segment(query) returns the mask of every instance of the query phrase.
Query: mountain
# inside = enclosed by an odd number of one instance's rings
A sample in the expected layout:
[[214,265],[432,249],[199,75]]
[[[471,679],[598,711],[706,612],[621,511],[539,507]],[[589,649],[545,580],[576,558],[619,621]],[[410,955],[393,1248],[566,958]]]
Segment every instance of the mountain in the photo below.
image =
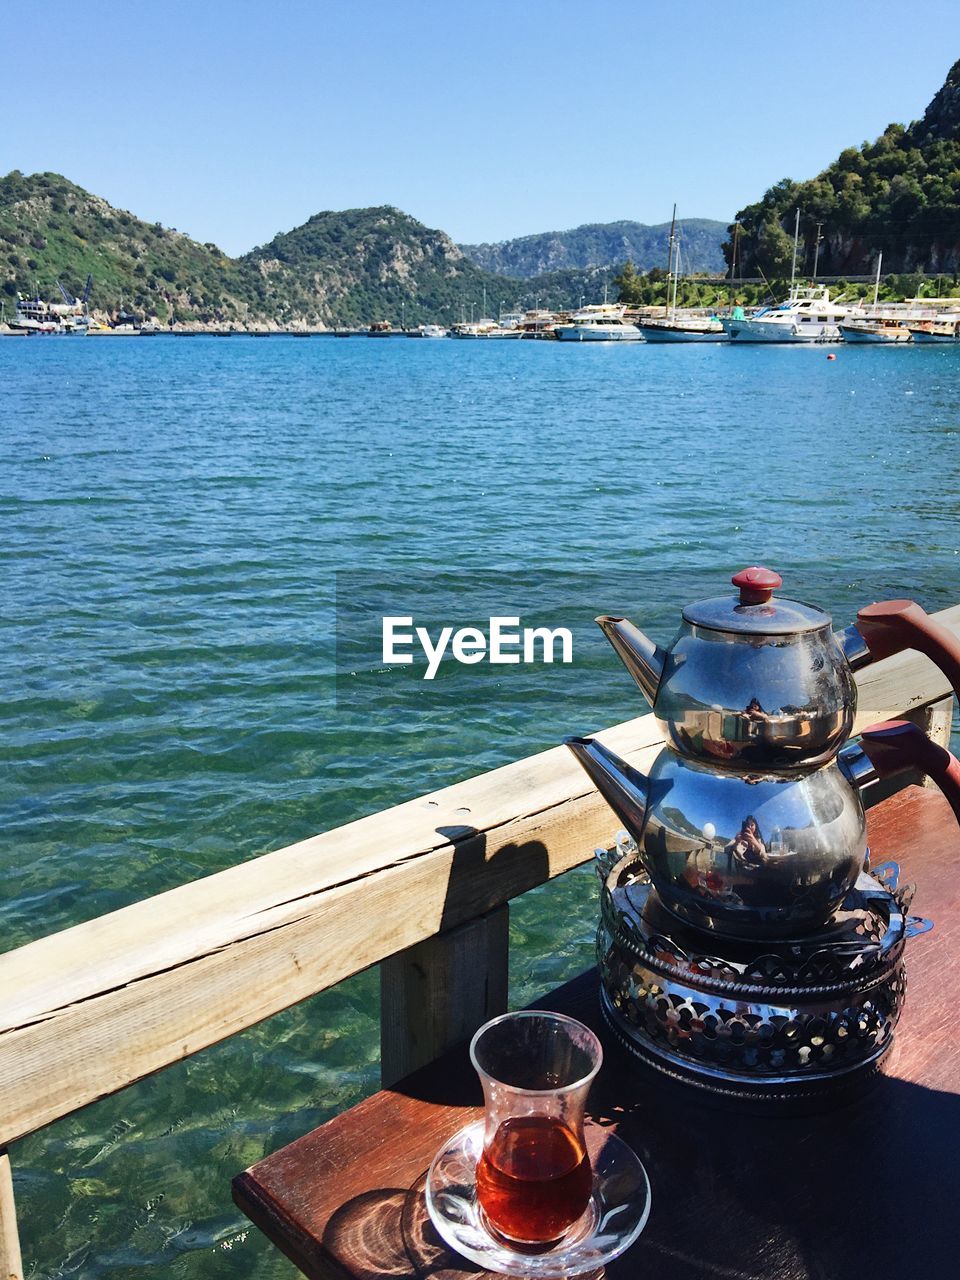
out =
[[450,322],[516,306],[560,308],[600,299],[611,271],[569,270],[523,281],[488,273],[467,257],[449,238],[390,206],[323,213],[234,259],[211,243],[201,244],[179,231],[143,221],[53,172],[26,176],[16,170],[0,180],[0,296],[10,303],[20,291],[55,298],[57,279],[72,293],[79,293],[89,272],[94,280],[90,306],[96,316],[111,317],[123,309],[167,324],[251,327],[363,326],[378,318],[409,325],[432,321]]
[[263,282],[263,304],[274,298],[276,306],[310,323],[364,324],[379,317],[414,324],[430,320],[458,321],[461,309],[482,308],[484,287],[488,289],[488,306],[494,306],[503,289],[503,283],[471,262],[443,231],[429,229],[398,209],[385,207],[318,213],[297,229],[277,235],[267,246],[258,247],[237,261],[243,277]]
[[878,253],[883,252],[883,272],[957,273],[960,268],[960,61],[956,62],[920,120],[907,126],[891,123],[877,140],[844,150],[830,166],[813,179],[800,183],[785,178],[767,191],[761,199],[740,211],[724,247],[729,264],[736,234],[738,268],[743,275],[783,276],[791,271],[795,209],[801,209],[801,270],[811,270],[819,223],[822,227],[818,270],[825,275],[868,274],[875,270]]
[[178,231],[142,221],[54,173],[27,175],[15,171],[0,179],[0,295],[10,301],[19,291],[32,293],[35,287],[53,299],[58,278],[74,293],[79,293],[89,272],[95,277],[91,306],[100,312],[117,312],[123,307],[162,318],[242,319],[249,309],[242,298],[230,288],[235,265],[215,244],[199,244]]
[[[640,271],[666,266],[670,223],[651,225],[628,221],[605,224],[587,224],[568,231],[542,233],[497,243],[460,246],[465,255],[487,271],[523,279],[558,270],[613,266],[618,267],[630,259]],[[728,230],[725,223],[707,219],[684,219],[678,223],[682,257],[682,269],[686,272],[722,273],[724,266],[721,244]]]

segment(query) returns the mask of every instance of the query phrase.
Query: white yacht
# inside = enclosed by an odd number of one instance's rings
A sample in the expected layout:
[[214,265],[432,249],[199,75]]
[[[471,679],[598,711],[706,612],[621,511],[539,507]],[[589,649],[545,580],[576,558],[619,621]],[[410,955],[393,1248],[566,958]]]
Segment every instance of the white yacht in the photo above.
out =
[[12,331],[22,333],[59,333],[61,329],[61,321],[51,305],[37,296],[31,300],[18,293],[14,316],[8,323]]
[[774,307],[763,308],[749,317],[742,314],[742,308],[737,308],[732,316],[721,321],[723,329],[733,341],[789,343],[808,342],[824,343],[841,341],[840,324],[846,322],[852,308],[830,301],[829,290],[824,286],[795,287],[791,289],[788,299]]
[[419,327],[419,336],[426,338],[444,338],[448,336],[448,330],[442,326],[435,324],[424,324]]
[[611,304],[591,304],[573,313],[568,322],[557,324],[554,331],[558,339],[564,341],[643,341],[643,336],[638,327],[625,319],[625,306]]

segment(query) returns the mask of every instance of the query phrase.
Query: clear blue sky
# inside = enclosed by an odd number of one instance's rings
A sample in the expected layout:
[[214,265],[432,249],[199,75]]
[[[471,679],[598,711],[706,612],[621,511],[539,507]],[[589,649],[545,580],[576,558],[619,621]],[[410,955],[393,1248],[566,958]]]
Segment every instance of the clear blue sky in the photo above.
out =
[[632,0],[483,0],[369,0],[357,4],[320,0],[164,0],[154,5],[125,2],[17,4],[0,0],[0,41],[7,69],[0,132],[0,170],[58,171],[123,208],[239,253],[322,210],[391,203],[464,243],[625,218],[662,223],[676,200],[680,215],[727,219],[780,177],[811,177],[844,147],[877,136],[888,122],[917,119],[960,53],[960,4],[955,0],[838,0],[798,7],[773,0]]

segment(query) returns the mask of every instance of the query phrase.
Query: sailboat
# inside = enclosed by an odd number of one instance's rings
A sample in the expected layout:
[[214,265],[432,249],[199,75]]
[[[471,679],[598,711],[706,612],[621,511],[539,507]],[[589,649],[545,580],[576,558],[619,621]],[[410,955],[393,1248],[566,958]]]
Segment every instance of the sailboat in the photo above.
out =
[[668,252],[667,305],[663,319],[647,319],[637,325],[647,342],[697,342],[726,340],[727,336],[720,321],[715,317],[682,312],[678,315],[676,302],[680,267],[680,251],[679,238],[676,232],[676,206],[674,204]]
[[859,315],[851,313],[839,328],[844,341],[854,343],[883,344],[912,341],[912,334],[904,322],[902,314],[896,314],[890,310],[880,309],[878,303],[880,278],[883,254],[881,250],[877,262],[873,303],[870,312]]

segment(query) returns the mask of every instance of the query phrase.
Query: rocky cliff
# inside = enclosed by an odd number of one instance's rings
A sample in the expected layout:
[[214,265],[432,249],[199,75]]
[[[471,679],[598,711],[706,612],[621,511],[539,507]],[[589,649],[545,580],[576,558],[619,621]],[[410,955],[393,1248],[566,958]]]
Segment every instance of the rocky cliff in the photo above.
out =
[[[566,231],[540,233],[502,242],[460,246],[467,256],[486,270],[517,278],[531,278],[544,273],[570,269],[587,270],[599,267],[618,267],[630,259],[641,272],[667,264],[670,223],[648,225],[628,220],[603,224],[588,224]],[[683,219],[678,224],[683,271],[719,273],[723,270],[722,242],[727,231],[724,223],[704,219]]]

